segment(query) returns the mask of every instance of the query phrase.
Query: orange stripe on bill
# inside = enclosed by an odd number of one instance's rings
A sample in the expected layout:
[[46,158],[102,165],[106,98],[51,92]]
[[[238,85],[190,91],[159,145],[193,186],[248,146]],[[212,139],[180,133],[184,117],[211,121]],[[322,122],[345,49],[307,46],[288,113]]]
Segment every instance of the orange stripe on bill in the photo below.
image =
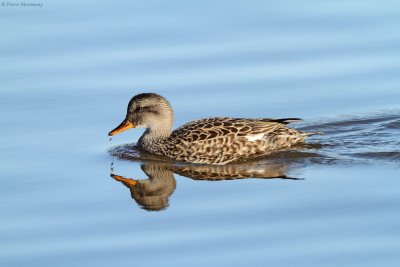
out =
[[108,135],[111,136],[115,135],[116,134],[120,133],[131,128],[135,128],[135,125],[132,123],[126,120],[124,120],[120,125],[111,131],[110,131]]

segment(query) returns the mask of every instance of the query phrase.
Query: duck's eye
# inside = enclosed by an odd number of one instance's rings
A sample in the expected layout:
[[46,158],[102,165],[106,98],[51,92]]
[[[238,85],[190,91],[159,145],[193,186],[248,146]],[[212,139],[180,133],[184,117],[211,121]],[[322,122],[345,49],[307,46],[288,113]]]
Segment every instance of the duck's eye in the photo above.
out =
[[139,112],[139,111],[143,110],[143,108],[139,106],[140,107],[136,107],[135,112]]

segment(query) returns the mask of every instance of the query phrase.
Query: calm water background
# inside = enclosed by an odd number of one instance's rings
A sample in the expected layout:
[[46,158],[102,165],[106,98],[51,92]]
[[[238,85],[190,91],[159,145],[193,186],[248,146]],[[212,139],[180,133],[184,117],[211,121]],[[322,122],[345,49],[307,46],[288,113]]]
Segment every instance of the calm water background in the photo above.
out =
[[[1,139],[0,266],[108,266],[112,265],[176,266],[400,266],[399,104],[400,100],[400,5],[398,1],[334,1],[43,1],[43,7],[0,7],[0,107]],[[175,174],[177,187],[169,200],[170,207],[160,212],[150,212],[142,209],[131,199],[129,190],[109,177],[112,158],[108,151],[113,146],[136,141],[143,131],[135,130],[119,134],[110,145],[106,134],[124,118],[128,100],[136,93],[155,91],[167,97],[175,108],[176,126],[193,119],[211,116],[270,117],[303,117],[306,123],[297,127],[323,128],[330,133],[310,141],[331,144],[322,150],[323,157],[338,159],[334,161],[303,160],[290,168],[290,175],[306,179],[297,181],[277,179],[270,180],[250,179],[219,182],[195,181]],[[114,159],[114,172],[138,179],[146,178],[138,162]]]

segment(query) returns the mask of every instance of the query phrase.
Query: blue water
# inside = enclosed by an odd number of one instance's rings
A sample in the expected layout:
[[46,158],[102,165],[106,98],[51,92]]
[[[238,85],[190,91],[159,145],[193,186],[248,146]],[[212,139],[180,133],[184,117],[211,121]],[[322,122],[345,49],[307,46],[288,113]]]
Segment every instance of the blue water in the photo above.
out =
[[[396,1],[215,1],[121,1],[45,1],[42,8],[0,6],[0,172],[0,266],[108,266],[113,265],[178,266],[400,266],[400,183],[399,178],[400,132],[400,4]],[[325,131],[326,135],[313,137],[310,143],[323,145],[273,156],[250,168],[270,165],[274,172],[301,180],[259,178],[211,181],[170,173],[173,185],[165,207],[159,211],[148,211],[131,196],[130,189],[111,177],[110,164],[114,162],[113,173],[127,178],[146,181],[147,177],[139,166],[152,164],[139,158],[113,157],[109,151],[136,142],[142,132],[138,129],[122,133],[109,142],[107,134],[124,118],[128,101],[135,93],[154,91],[168,98],[175,110],[175,127],[194,119],[213,116],[249,117],[301,117],[306,121],[293,127]]]

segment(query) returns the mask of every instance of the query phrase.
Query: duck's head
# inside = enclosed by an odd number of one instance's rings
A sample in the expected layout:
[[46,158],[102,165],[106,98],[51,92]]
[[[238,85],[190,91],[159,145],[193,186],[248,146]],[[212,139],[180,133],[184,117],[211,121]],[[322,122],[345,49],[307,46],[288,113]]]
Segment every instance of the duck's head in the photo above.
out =
[[173,111],[169,102],[163,97],[154,93],[143,93],[135,96],[131,99],[128,105],[126,117],[124,121],[117,127],[107,135],[111,136],[132,128],[146,128],[160,134],[170,134],[172,129],[173,121]]

